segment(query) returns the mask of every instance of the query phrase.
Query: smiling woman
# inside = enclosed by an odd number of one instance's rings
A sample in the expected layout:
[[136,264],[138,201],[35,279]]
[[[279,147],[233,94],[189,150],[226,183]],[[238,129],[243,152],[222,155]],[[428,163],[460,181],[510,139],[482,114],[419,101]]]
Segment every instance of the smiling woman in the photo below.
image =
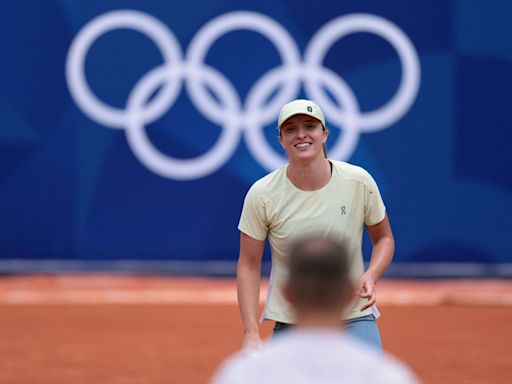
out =
[[[261,319],[275,321],[274,334],[296,323],[296,314],[284,298],[282,290],[288,276],[287,267],[288,247],[297,237],[312,233],[345,241],[349,249],[348,255],[351,268],[351,279],[355,289],[353,304],[348,313],[340,314],[340,330],[344,324],[347,330],[378,349],[382,349],[376,318],[379,314],[376,305],[376,283],[392,261],[394,250],[394,239],[383,202],[376,184],[370,174],[361,168],[347,163],[328,159],[325,150],[325,145],[329,135],[322,110],[314,101],[299,99],[287,104],[282,108],[278,118],[279,141],[287,154],[289,163],[255,182],[246,195],[239,225],[240,235],[240,250],[237,275],[238,297],[244,328],[243,352],[249,352],[261,345],[257,316],[262,254],[267,238],[272,252],[272,270],[267,299]],[[361,243],[365,226],[373,243],[371,261],[368,270],[364,271]]]
[[320,121],[308,115],[299,114],[291,117],[281,126],[279,140],[281,144],[288,154],[289,158],[296,154],[299,156],[296,160],[306,157],[315,156],[320,149],[326,158],[325,143],[329,133],[325,128]]

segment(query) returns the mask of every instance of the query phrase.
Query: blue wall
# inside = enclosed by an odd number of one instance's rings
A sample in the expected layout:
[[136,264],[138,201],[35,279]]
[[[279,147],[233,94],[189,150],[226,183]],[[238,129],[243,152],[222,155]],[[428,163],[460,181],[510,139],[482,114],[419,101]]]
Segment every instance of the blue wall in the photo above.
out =
[[[511,3],[507,1],[352,1],[172,1],[29,0],[0,2],[0,259],[125,260],[236,260],[238,248],[237,224],[244,195],[251,183],[277,165],[283,154],[276,142],[275,120],[281,99],[316,96],[300,79],[305,72],[334,109],[326,115],[331,134],[329,149],[332,155],[367,168],[379,183],[397,239],[396,262],[449,262],[512,263],[512,252],[508,240],[512,210],[511,135],[512,43]],[[239,23],[204,46],[204,59],[194,63],[190,48],[206,23]],[[316,37],[327,43],[316,67],[306,64]],[[410,91],[390,110],[402,83]],[[261,86],[269,86],[263,100],[251,100]],[[324,34],[330,21],[336,36],[329,42]],[[103,25],[105,29],[87,41],[86,34]],[[402,47],[407,63],[401,62],[396,46]],[[274,24],[277,38],[266,36]],[[277,73],[284,60],[289,60],[288,66]],[[249,24],[264,31],[247,30]]]

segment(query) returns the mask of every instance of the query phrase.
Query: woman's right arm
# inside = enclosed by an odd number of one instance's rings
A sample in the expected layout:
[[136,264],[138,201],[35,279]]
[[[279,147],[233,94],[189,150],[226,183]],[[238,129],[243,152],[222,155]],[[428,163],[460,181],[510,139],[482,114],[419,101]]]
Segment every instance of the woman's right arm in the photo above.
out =
[[260,281],[263,251],[264,251],[265,241],[257,240],[241,232],[240,237],[240,251],[237,268],[237,288],[238,302],[243,324],[244,335],[242,346],[242,353],[249,353],[253,350],[262,346],[259,330],[258,313],[260,289]]

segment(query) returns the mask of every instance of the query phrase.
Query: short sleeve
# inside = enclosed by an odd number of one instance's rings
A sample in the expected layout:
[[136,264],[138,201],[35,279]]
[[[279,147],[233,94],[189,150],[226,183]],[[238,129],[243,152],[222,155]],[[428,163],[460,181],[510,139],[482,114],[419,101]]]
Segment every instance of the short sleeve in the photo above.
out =
[[257,188],[253,185],[248,192],[245,198],[239,223],[238,229],[242,232],[257,240],[265,240],[267,236],[268,226],[265,211],[265,200],[261,193],[258,193]]
[[375,181],[371,175],[367,172],[367,179],[365,185],[365,208],[364,210],[365,214],[364,221],[366,225],[371,226],[380,223],[385,217],[386,209],[379,190],[377,185]]

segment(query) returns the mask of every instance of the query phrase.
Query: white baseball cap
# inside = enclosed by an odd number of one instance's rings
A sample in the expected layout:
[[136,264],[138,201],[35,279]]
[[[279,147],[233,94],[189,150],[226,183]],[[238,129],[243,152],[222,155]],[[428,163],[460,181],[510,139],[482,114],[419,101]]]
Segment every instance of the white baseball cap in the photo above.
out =
[[325,120],[324,115],[318,104],[313,101],[305,99],[296,99],[284,105],[281,110],[278,117],[278,122],[277,129],[280,130],[281,126],[286,120],[295,115],[300,114],[304,114],[313,117],[321,122],[325,129]]

